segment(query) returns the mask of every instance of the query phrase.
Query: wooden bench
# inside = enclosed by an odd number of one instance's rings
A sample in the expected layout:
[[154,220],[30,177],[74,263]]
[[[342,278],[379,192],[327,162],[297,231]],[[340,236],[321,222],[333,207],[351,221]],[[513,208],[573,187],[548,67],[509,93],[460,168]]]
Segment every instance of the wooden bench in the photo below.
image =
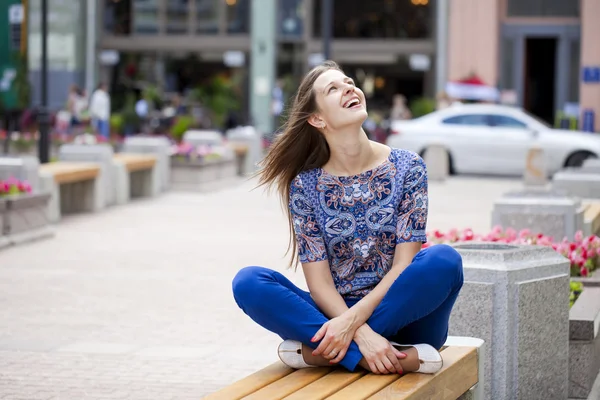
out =
[[322,399],[335,400],[389,399],[408,400],[426,399],[439,400],[456,400],[470,391],[470,399],[483,400],[483,341],[479,339],[450,337],[441,353],[445,364],[438,373],[431,375],[412,373],[403,376],[395,375],[376,375],[363,371],[351,373],[340,368],[320,367],[295,370],[277,362],[204,398],[206,400],[231,400],[235,399],[254,400],[269,400],[273,399],[302,400]]
[[131,198],[140,197],[149,197],[157,195],[160,190],[160,178],[157,167],[157,157],[149,154],[140,154],[121,153],[113,155],[113,159],[115,167],[115,180],[116,200],[117,204],[123,204],[128,202]]
[[583,204],[584,210],[584,225],[586,226],[586,230],[585,234],[589,234],[600,235],[600,202],[587,202]]
[[84,211],[93,212],[98,210],[104,207],[104,194],[100,182],[100,165],[93,163],[72,162],[60,161],[41,165],[39,169],[41,189],[50,193],[51,197],[48,206],[48,217],[51,222],[56,222],[65,214]]

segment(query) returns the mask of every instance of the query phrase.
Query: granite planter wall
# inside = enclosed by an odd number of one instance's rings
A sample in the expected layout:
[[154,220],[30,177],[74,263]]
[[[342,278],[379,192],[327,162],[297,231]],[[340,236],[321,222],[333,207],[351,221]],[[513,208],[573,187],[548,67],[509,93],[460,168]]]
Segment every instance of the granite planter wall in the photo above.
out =
[[596,378],[600,370],[600,339],[599,335],[600,315],[600,287],[585,287],[571,309],[569,315],[569,398],[578,399],[587,399]]
[[203,190],[211,187],[214,183],[228,179],[233,178],[237,175],[237,163],[235,157],[230,157],[211,160],[187,160],[176,157],[171,158],[171,185],[173,189],[184,190]]
[[1,199],[0,197],[0,249],[7,247],[10,243],[7,237],[4,232],[5,231],[6,207],[6,203],[7,203],[6,199]]
[[54,235],[49,227],[49,222],[46,210],[50,198],[50,194],[42,193],[44,194],[26,194],[6,197],[3,201],[4,203],[2,230],[4,236],[8,241],[10,245],[37,240]]

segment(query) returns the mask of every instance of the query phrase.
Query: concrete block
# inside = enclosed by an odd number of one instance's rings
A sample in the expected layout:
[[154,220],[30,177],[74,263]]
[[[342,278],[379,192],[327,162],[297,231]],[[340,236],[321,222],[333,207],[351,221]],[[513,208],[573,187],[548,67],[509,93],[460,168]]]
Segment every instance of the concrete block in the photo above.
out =
[[428,179],[432,181],[444,181],[449,175],[450,164],[449,155],[445,147],[441,145],[431,145],[427,147],[424,156],[424,161],[427,167]]
[[585,287],[573,306],[570,310],[569,317],[569,398],[587,399],[590,394],[596,378],[600,370],[600,338],[598,334],[600,323],[600,288],[594,287]]
[[564,191],[570,195],[578,197],[582,199],[600,199],[600,168],[598,169],[589,166],[584,168],[570,168],[562,170],[556,173],[553,178],[552,185],[554,189]]
[[499,199],[495,201],[492,216],[492,226],[500,225],[506,228],[510,227],[517,230],[528,229],[535,233],[542,233],[552,237],[556,240],[561,240],[565,237],[573,239],[576,232],[584,229],[584,209],[579,199],[568,196],[564,192],[556,190],[551,191],[539,190],[526,190],[506,193]]
[[188,130],[183,136],[182,141],[190,144],[194,146],[205,145],[212,145],[219,146],[224,144],[223,136],[220,132],[212,130]]
[[244,159],[243,174],[251,174],[258,169],[258,164],[263,158],[262,138],[255,128],[251,126],[244,127],[240,127],[226,131],[226,137],[229,143],[233,145],[239,144],[248,146],[248,152]]
[[2,156],[0,159],[0,180],[4,180],[13,177],[23,181],[27,181],[31,186],[34,193],[40,192],[39,176],[38,172],[39,168],[39,161],[37,157],[31,156]]
[[70,161],[93,162],[100,164],[100,172],[99,177],[104,193],[105,206],[110,206],[116,204],[115,175],[114,177],[113,156],[114,154],[112,146],[105,144],[88,145],[82,144],[67,144],[60,147],[59,154],[60,161]]
[[569,261],[550,248],[542,246],[527,246],[492,243],[456,243],[455,247],[463,257],[465,283],[451,314],[449,331],[450,335],[479,337],[486,342],[484,399],[567,399],[568,377],[563,368],[568,364],[569,326]]
[[128,153],[152,154],[157,156],[158,177],[160,184],[160,191],[166,191],[170,186],[171,163],[170,156],[171,143],[164,137],[152,137],[136,136],[126,138],[124,142],[122,151]]
[[540,187],[545,186],[548,182],[548,173],[544,150],[536,145],[528,150],[526,157],[526,164],[524,172],[524,184],[527,186],[536,186]]

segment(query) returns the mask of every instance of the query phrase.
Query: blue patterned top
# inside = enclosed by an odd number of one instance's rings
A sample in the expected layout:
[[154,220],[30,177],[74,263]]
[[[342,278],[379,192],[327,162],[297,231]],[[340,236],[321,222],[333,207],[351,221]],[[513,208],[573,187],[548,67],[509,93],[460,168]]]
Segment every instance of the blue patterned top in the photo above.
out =
[[387,160],[375,168],[355,176],[340,177],[332,175],[320,168],[302,172],[292,181],[289,206],[293,219],[293,226],[297,237],[299,260],[304,263],[328,260],[335,285],[339,293],[345,298],[362,298],[374,288],[391,268],[396,245],[405,242],[426,242],[426,227],[428,207],[428,183],[425,163],[417,153],[393,148]]

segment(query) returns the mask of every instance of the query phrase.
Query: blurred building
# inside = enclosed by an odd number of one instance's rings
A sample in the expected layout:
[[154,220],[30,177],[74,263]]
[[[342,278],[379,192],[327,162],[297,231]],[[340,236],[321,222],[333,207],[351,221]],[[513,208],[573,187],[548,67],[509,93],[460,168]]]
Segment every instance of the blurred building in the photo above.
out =
[[[115,78],[117,74],[142,72],[147,76],[152,76],[170,91],[185,91],[206,77],[232,69],[248,70],[251,45],[250,25],[251,15],[250,0],[101,0],[100,10],[102,22],[99,44],[100,51],[116,51],[120,55],[118,64],[103,67],[104,76]],[[409,98],[426,95],[433,96],[435,51],[434,28],[435,19],[433,3],[428,0],[334,0],[332,58],[339,62],[347,72],[367,84],[374,105],[378,103],[387,108],[394,93],[403,93]],[[278,0],[277,21],[277,67],[279,79],[299,77],[313,64],[320,62],[321,42],[321,0]]]
[[475,73],[489,85],[499,87],[507,98],[512,98],[516,103],[544,120],[553,121],[558,110],[580,110],[580,116],[584,109],[595,109],[597,128],[600,122],[600,37],[600,0],[453,0],[449,13],[448,79],[457,80]]

